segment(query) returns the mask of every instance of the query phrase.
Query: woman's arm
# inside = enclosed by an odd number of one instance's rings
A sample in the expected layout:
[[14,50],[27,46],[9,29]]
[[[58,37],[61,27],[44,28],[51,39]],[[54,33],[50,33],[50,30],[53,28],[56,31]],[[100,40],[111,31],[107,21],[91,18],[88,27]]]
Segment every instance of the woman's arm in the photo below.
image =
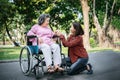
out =
[[35,24],[28,32],[27,35],[36,35],[36,31],[37,33],[36,29],[37,31],[36,27],[37,28]]
[[72,40],[70,36],[69,41],[65,39],[64,35],[60,35],[60,38],[62,42],[65,47],[73,47],[79,45],[82,39],[80,36],[76,37],[74,37],[76,38]]

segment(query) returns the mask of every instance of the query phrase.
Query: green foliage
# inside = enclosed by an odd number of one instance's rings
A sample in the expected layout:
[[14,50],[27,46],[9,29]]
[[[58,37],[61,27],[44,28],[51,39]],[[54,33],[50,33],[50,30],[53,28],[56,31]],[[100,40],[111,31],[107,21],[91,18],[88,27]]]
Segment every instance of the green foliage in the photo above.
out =
[[16,5],[16,10],[17,8],[18,13],[24,15],[24,24],[28,24],[31,23],[34,18],[36,18],[38,17],[34,14],[36,14],[35,10],[36,10],[35,6],[36,6],[35,2],[33,2],[30,0],[14,0],[14,4]]
[[0,11],[1,9],[0,14],[0,33],[3,35],[0,35],[1,39],[2,39],[4,35],[2,34],[5,34],[6,30],[5,32],[5,27],[9,24],[10,24],[13,19],[12,18],[14,17],[16,10],[15,9],[15,5],[14,4],[9,2],[9,0],[0,0]]
[[70,27],[70,25],[69,27],[70,23],[74,21],[75,20],[76,20],[78,13],[81,7],[79,6],[80,4],[79,3],[81,2],[66,0],[61,0],[61,2],[56,2],[55,1],[54,6],[49,13],[50,13],[51,17],[51,25],[58,27],[57,28],[66,30],[67,33],[68,31]]
[[[3,33],[5,30],[5,24],[9,24],[11,25],[7,26],[9,30],[15,29],[23,27],[24,26],[20,26],[23,25],[26,27],[24,28],[27,32],[30,29],[33,24],[37,23],[37,20],[40,14],[47,13],[49,13],[51,15],[50,26],[59,29],[64,29],[67,33],[70,27],[70,23],[78,19],[78,13],[82,13],[80,2],[80,0],[15,0],[11,3],[10,4],[9,0],[0,0],[0,11],[1,9],[0,16],[0,20],[1,18],[0,24],[1,26],[0,33],[4,34]],[[111,7],[113,2],[113,0],[100,0],[96,0],[96,13],[98,18],[101,25],[103,25],[103,21],[105,14],[106,5],[106,1],[108,2],[108,9],[109,7],[108,15],[109,17]],[[112,25],[113,25],[119,29],[120,29],[120,25],[119,24],[120,18],[118,14],[118,11],[120,7],[120,0],[117,0],[117,3],[116,3],[113,15]],[[90,28],[94,28],[92,16],[92,8],[93,4],[91,0],[88,0],[89,6],[91,7],[89,15],[90,17]],[[83,18],[82,18],[77,20],[81,22],[82,24],[83,22]],[[92,38],[91,43],[94,46],[94,42]],[[94,34],[93,30],[92,31]],[[1,38],[1,34],[0,36]],[[92,37],[94,37],[93,35]]]
[[120,29],[120,13],[118,13],[118,10],[120,10],[120,0],[115,0],[117,1],[115,7],[113,15],[114,13],[113,17],[112,22],[113,27],[114,26],[118,29]]
[[114,26],[118,29],[120,30],[120,17],[118,16],[114,16],[112,20],[112,22],[113,26]]
[[98,14],[97,14],[99,22],[100,22],[100,25],[103,25],[105,14],[106,13],[102,11],[98,11]]
[[0,14],[0,20],[1,18],[0,23],[1,27],[2,26],[7,22],[9,21],[9,19],[13,17],[15,12],[15,5],[9,2],[9,0],[0,0],[0,11],[1,9]]
[[91,47],[94,47],[92,48],[97,47],[97,44],[95,39],[91,37],[90,39],[90,43]]
[[[51,20],[50,22],[51,26],[55,26],[57,28],[59,27],[63,29],[68,30],[68,26],[73,19],[74,21],[77,16],[76,15],[78,11],[79,9],[80,11],[80,5],[79,7],[80,3],[79,5],[80,2],[78,1],[62,0],[21,0],[23,1],[14,0],[14,4],[15,4],[19,14],[25,15],[24,16],[24,24],[26,25],[30,25],[30,23],[33,23],[33,20],[38,18],[40,14],[45,13],[49,13],[51,16]],[[63,27],[60,27],[61,26]]]
[[[106,2],[108,2],[108,9],[107,18],[111,17],[110,16],[110,13],[112,6],[114,0],[96,0],[96,13],[98,18],[101,25],[103,25],[105,15],[106,7]],[[113,16],[112,25],[113,25],[119,29],[120,26],[119,23],[120,18],[118,14],[118,11],[120,7],[119,3],[120,5],[120,0],[116,0],[116,3],[113,14],[114,18]]]

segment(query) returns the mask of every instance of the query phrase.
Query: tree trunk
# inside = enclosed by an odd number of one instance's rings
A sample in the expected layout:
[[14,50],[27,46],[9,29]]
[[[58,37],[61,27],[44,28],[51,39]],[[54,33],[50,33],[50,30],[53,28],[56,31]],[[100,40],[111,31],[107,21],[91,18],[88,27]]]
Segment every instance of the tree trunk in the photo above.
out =
[[3,39],[2,37],[3,45],[7,44],[5,42],[5,33],[3,33]]
[[93,16],[94,25],[96,26],[98,34],[99,46],[100,47],[105,47],[103,48],[108,47],[113,47],[113,43],[111,39],[107,36],[105,34],[105,29],[103,27],[102,29],[99,23],[98,18],[97,19],[96,15]]
[[[96,15],[95,10],[95,0],[93,0],[93,17],[94,25],[96,26],[98,34],[99,42],[99,46],[102,47],[113,47],[111,48],[115,47],[114,42],[113,44],[112,38],[110,38],[107,34],[106,36],[107,32],[107,31],[110,25],[112,17],[112,13],[111,14],[110,17],[109,21],[107,18],[107,14],[108,10],[107,12],[108,8],[107,7],[108,7],[106,3],[106,11],[106,12],[104,20],[104,24],[102,28],[101,26]],[[111,11],[111,12],[113,12],[113,9],[115,4],[115,0],[114,0],[113,5]]]
[[[116,2],[116,0],[114,0],[110,11],[110,16],[106,16],[108,17],[108,20],[106,20],[106,24],[102,26],[105,26],[105,35],[107,35],[107,31],[110,26],[111,21],[113,16],[113,12]],[[108,2],[106,4],[108,7]],[[108,8],[105,9],[108,11]],[[107,14],[107,13],[106,12],[106,14]]]
[[97,30],[99,43],[99,46],[102,46],[102,43],[101,36],[102,38],[101,34],[102,36],[102,31],[101,26],[96,15],[97,14],[93,14],[93,21],[95,26]]
[[14,46],[20,46],[18,43],[13,40],[11,36],[7,27],[7,25],[4,27],[6,27],[6,31],[11,41],[13,42]]
[[110,25],[110,27],[108,31],[108,33],[112,39],[114,43],[116,42],[120,42],[120,30],[115,28],[114,26]]
[[85,31],[84,38],[84,44],[86,49],[90,49],[89,35],[89,11],[88,0],[80,0],[82,8],[83,15],[84,25],[84,33]]

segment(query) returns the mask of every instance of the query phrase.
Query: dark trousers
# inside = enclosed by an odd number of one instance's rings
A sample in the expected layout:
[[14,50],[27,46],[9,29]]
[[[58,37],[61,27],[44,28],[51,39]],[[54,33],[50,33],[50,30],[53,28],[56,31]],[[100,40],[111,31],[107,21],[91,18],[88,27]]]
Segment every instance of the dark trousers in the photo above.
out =
[[82,72],[87,69],[87,66],[86,65],[88,61],[88,58],[80,58],[75,62],[72,64],[69,57],[67,59],[66,57],[67,66],[71,67],[70,68],[68,71],[68,74],[71,75],[77,74],[81,72]]

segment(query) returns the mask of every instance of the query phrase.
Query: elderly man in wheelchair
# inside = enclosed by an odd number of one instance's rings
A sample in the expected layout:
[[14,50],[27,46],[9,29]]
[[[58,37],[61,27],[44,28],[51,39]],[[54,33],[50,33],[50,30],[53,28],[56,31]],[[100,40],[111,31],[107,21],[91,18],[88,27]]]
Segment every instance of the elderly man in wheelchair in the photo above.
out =
[[[32,26],[32,27],[26,35],[27,37],[27,46],[26,46],[21,49],[20,58],[20,66],[22,70],[22,71],[25,75],[29,75],[32,70],[34,71],[36,75],[41,75],[39,74],[40,72],[43,76],[44,72],[43,64],[44,62],[42,61],[45,61],[45,63],[47,67],[47,72],[52,73],[58,71],[64,71],[64,68],[61,67],[62,60],[61,55],[60,47],[56,42],[56,41],[58,38],[53,31],[49,28],[49,24],[50,16],[47,14],[43,14],[39,17],[38,22],[39,23]],[[33,65],[33,58],[37,59],[37,64],[33,66],[32,63]],[[22,64],[25,62],[26,62],[26,64]],[[39,69],[41,68],[41,73]],[[64,58],[66,57],[62,54],[64,57]],[[25,61],[24,58],[26,58],[26,59]],[[42,54],[43,56],[40,55]],[[26,54],[26,57],[25,56]],[[28,67],[25,67],[26,66]]]

